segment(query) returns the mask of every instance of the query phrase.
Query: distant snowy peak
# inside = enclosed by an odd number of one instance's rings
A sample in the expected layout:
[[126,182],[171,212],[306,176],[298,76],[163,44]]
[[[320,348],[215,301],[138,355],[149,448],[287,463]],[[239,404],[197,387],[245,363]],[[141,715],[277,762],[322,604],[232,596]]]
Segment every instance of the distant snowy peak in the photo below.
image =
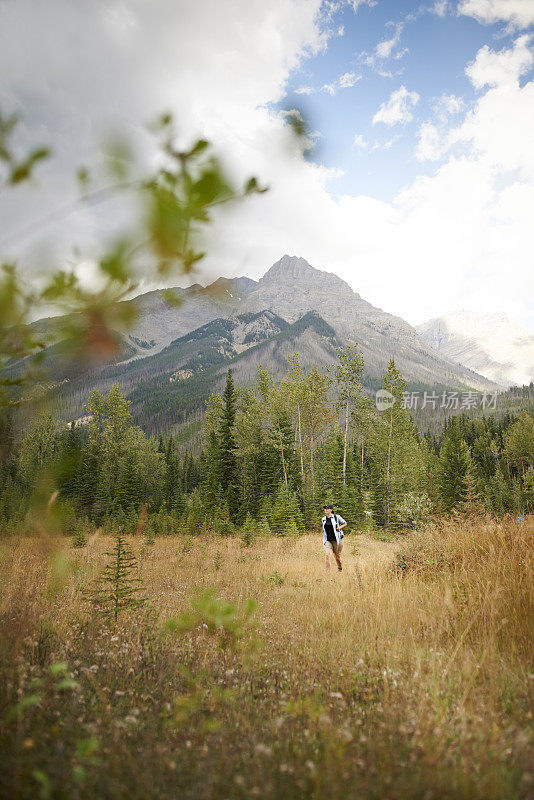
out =
[[534,335],[509,318],[505,313],[496,312],[482,313],[465,310],[450,311],[441,317],[429,320],[415,327],[425,341],[444,355],[455,361],[504,386],[529,384],[534,378]]

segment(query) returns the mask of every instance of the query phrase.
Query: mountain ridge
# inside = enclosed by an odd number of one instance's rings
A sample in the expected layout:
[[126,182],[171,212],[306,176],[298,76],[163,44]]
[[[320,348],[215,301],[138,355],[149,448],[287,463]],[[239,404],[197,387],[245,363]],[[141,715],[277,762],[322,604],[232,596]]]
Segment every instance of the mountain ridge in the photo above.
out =
[[369,304],[344,281],[331,273],[315,269],[305,259],[286,255],[281,258],[257,281],[247,277],[232,278],[220,277],[204,288],[198,284],[176,290],[183,301],[178,309],[165,301],[163,290],[153,290],[134,299],[139,314],[135,327],[127,335],[123,334],[124,355],[107,364],[92,366],[80,365],[78,374],[64,371],[61,360],[51,377],[66,420],[82,416],[82,406],[92,388],[107,391],[116,381],[133,404],[136,419],[153,432],[154,425],[179,424],[184,415],[200,413],[209,391],[219,391],[228,367],[234,368],[236,385],[243,386],[254,381],[260,362],[277,380],[287,371],[289,355],[297,352],[304,369],[333,365],[337,360],[337,348],[357,344],[364,358],[366,388],[378,387],[391,357],[410,385],[430,389],[437,386],[457,390],[495,390],[496,384],[466,367],[457,364],[431,347],[407,322]]
[[462,309],[449,312],[421,323],[416,328],[421,337],[432,347],[452,360],[470,368],[502,386],[527,385],[534,379],[534,335],[514,322],[503,312],[480,313]]

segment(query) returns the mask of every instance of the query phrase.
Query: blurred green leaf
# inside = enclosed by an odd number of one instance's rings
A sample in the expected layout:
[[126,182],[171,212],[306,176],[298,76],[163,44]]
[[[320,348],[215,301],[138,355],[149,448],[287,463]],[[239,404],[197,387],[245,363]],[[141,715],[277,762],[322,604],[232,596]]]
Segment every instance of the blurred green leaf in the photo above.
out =
[[52,676],[55,676],[64,673],[68,668],[68,664],[64,662],[55,662],[50,666],[49,671]]
[[104,274],[108,275],[113,281],[126,282],[130,279],[130,260],[129,253],[130,247],[128,242],[124,241],[120,241],[99,263],[100,268]]
[[29,695],[21,699],[6,715],[6,721],[10,721],[14,718],[22,715],[31,707],[38,705],[42,702],[42,696],[37,694]]
[[40,796],[41,800],[48,800],[52,795],[52,786],[51,782],[49,778],[43,770],[36,769],[32,771],[32,775],[37,782],[39,783],[40,787]]
[[203,139],[199,139],[191,149],[185,156],[190,158],[199,155],[210,147],[209,142]]
[[167,289],[162,292],[162,296],[165,301],[166,302],[173,307],[180,307],[182,304],[182,298],[175,291],[171,289]]
[[38,162],[50,156],[50,152],[48,148],[39,148],[32,152],[24,161],[14,164],[10,172],[8,181],[12,186],[30,178],[34,167]]
[[90,177],[89,172],[87,168],[82,166],[78,169],[77,174],[77,180],[80,188],[83,193],[87,192],[90,182]]

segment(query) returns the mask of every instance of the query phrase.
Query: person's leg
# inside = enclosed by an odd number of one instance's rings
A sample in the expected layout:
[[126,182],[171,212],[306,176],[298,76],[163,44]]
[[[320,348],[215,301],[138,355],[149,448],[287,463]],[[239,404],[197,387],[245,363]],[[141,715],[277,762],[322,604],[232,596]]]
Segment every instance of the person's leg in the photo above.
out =
[[342,571],[342,565],[340,557],[340,553],[342,548],[342,542],[340,542],[337,546],[333,547],[333,551],[334,555],[338,568],[338,570]]
[[332,549],[331,548],[330,543],[328,543],[324,546],[325,556],[325,565],[326,569],[330,569]]

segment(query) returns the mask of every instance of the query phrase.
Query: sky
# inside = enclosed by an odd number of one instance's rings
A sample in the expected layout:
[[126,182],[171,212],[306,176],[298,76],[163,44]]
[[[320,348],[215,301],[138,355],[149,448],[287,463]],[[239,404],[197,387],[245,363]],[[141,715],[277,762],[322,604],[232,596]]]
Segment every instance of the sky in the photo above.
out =
[[[60,264],[91,273],[88,267],[106,240],[128,220],[129,208],[115,202],[89,207],[77,204],[76,168],[97,160],[101,142],[111,129],[124,132],[147,162],[153,157],[145,125],[165,109],[173,112],[184,144],[199,135],[211,139],[236,182],[255,174],[270,190],[218,215],[211,232],[203,282],[219,275],[259,277],[285,253],[304,257],[315,267],[336,273],[367,301],[414,324],[456,309],[504,313],[534,333],[534,0],[179,0],[0,0],[0,110],[20,115],[19,147],[49,143],[54,155],[29,185],[0,193],[0,256],[16,260],[29,278],[45,263]],[[287,121],[288,111],[297,109],[309,126],[310,153],[295,146]]]

